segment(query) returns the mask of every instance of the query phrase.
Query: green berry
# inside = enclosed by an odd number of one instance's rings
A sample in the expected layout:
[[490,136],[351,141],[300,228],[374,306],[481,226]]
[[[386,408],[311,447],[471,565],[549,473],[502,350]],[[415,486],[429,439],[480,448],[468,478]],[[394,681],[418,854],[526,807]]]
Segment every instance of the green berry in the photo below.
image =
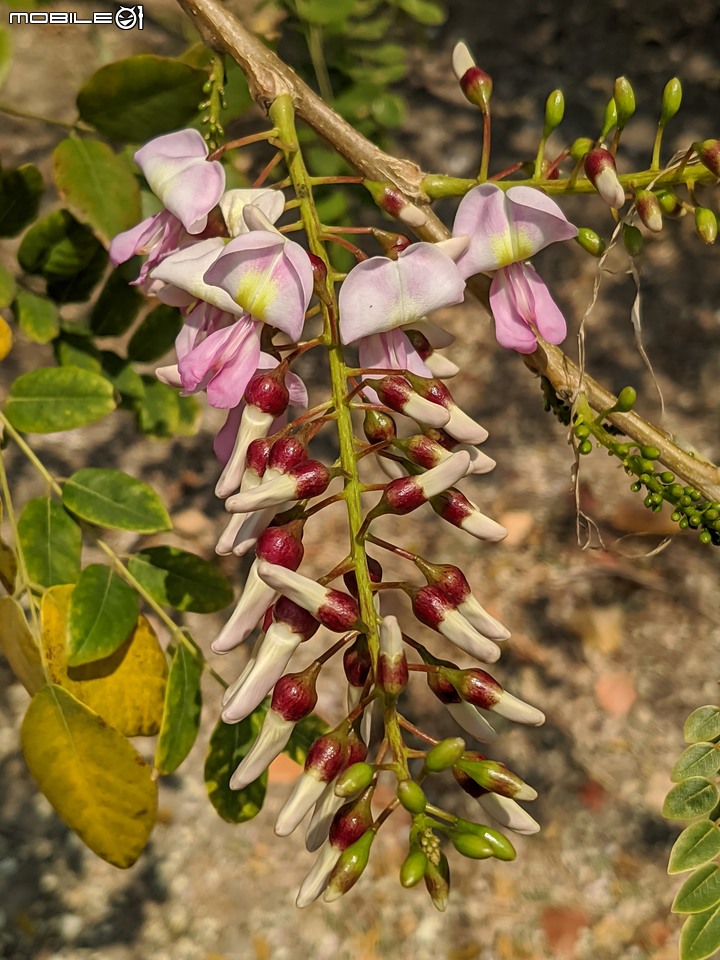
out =
[[588,455],[593,450],[592,442],[587,439],[583,439],[578,446],[578,452],[582,455]]
[[707,544],[712,542],[712,536],[709,531],[704,530],[699,534],[699,539],[703,544]]
[[400,879],[401,885],[405,888],[410,888],[416,885],[423,879],[428,861],[425,853],[419,849],[415,849],[410,851],[400,868]]
[[458,833],[451,836],[452,843],[456,850],[464,856],[474,859],[486,859],[492,857],[494,852],[492,846],[483,838],[471,833]]
[[462,756],[465,750],[465,741],[461,738],[450,738],[441,741],[429,750],[425,758],[425,766],[427,770],[434,773],[440,772],[453,766]]
[[417,815],[424,813],[427,805],[427,801],[424,793],[419,784],[411,780],[400,781],[397,790],[397,795],[402,806],[412,814]]

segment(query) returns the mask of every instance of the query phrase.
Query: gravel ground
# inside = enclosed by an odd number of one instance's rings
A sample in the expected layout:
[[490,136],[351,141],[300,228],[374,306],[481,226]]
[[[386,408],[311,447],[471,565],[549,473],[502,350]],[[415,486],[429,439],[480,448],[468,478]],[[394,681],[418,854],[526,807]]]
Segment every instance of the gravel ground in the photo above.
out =
[[[673,761],[682,748],[682,721],[695,706],[718,699],[711,657],[720,637],[716,554],[683,535],[653,558],[646,556],[669,530],[667,519],[649,517],[618,468],[598,453],[584,461],[580,484],[582,508],[597,522],[606,550],[581,550],[577,542],[571,471],[573,460],[563,427],[542,411],[539,387],[515,356],[500,351],[478,309],[469,305],[444,317],[458,339],[448,353],[464,366],[453,394],[491,430],[485,450],[499,462],[494,473],[475,482],[478,503],[511,531],[503,545],[468,543],[433,517],[414,523],[386,520],[384,531],[430,559],[461,564],[479,596],[513,631],[496,675],[515,693],[544,708],[548,719],[543,729],[506,729],[496,754],[540,791],[532,811],[544,828],[538,836],[519,840],[517,862],[476,864],[453,857],[453,893],[446,914],[435,913],[422,889],[403,892],[395,879],[404,853],[406,823],[394,816],[383,829],[364,880],[346,899],[299,913],[293,906],[296,888],[312,862],[299,836],[278,840],[271,827],[296,771],[289,763],[275,765],[266,807],[255,821],[235,828],[219,820],[205,797],[201,765],[220,702],[216,686],[207,685],[202,734],[181,773],[161,783],[161,817],[149,848],[134,867],[122,873],[90,855],[35,791],[18,750],[17,731],[28,697],[0,664],[0,956],[13,960],[331,960],[556,960],[669,960],[676,955],[679,922],[668,913],[677,882],[664,874],[668,851],[678,829],[659,814]],[[478,125],[448,77],[448,52],[459,37],[469,40],[495,81],[497,168],[532,152],[546,92],[561,85],[568,99],[568,138],[587,133],[616,75],[625,71],[637,85],[639,118],[626,137],[631,161],[648,152],[659,91],[672,72],[683,78],[686,105],[668,135],[671,148],[712,135],[720,97],[720,26],[713,0],[678,7],[668,2],[518,3],[479,8],[465,1],[451,3],[451,19],[416,59],[409,90],[412,106],[402,148],[428,168],[468,176],[477,163]],[[664,426],[716,462],[720,455],[717,412],[720,396],[715,250],[702,248],[686,217],[649,242],[641,266],[645,344],[668,405]],[[217,422],[208,411],[198,437],[165,443],[138,440],[122,413],[83,432],[39,439],[36,447],[59,475],[83,465],[115,465],[165,487],[177,524],[170,541],[210,556],[223,513],[211,494],[216,470],[209,448]],[[28,28],[13,31],[17,58],[2,99],[17,106],[62,118],[72,116],[73,91],[92,69],[127,52],[127,36],[46,27],[40,66]],[[633,345],[629,313],[635,291],[620,254],[604,277],[600,301],[587,323],[587,367],[611,388],[636,385],[642,413],[660,418],[656,391]],[[596,264],[570,244],[536,259],[570,320],[573,335],[590,298]],[[43,167],[60,134],[54,127],[7,120],[1,133],[3,163],[36,160]],[[306,570],[320,572],[332,565],[327,544],[343,543],[338,514],[328,510],[308,527]],[[410,712],[445,736],[454,730],[440,708],[419,691]],[[174,52],[179,40],[153,24],[132,49]],[[567,207],[582,222],[610,229],[600,202]],[[172,31],[181,23],[170,3],[151,1],[145,9]],[[322,684],[321,706],[328,717],[338,715],[339,695],[330,679]],[[221,618],[188,618],[206,649]],[[15,474],[29,497],[43,492],[35,477],[19,462]],[[21,370],[38,363],[38,347],[14,354]],[[216,662],[227,677],[242,665],[241,653]],[[471,816],[473,801],[447,793],[449,805]]]

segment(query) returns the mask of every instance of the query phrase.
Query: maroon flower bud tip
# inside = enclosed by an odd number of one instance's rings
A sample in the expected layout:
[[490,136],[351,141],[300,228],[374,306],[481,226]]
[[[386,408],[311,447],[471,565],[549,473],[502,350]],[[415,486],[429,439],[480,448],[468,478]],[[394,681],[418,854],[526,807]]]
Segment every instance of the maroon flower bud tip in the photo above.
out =
[[482,514],[476,506],[459,491],[453,488],[431,498],[430,502],[434,511],[445,520],[469,533],[476,538],[488,540],[496,542],[504,539],[507,535],[507,531],[499,524]]
[[309,253],[307,255],[311,264],[313,272],[313,279],[315,287],[324,286],[327,276],[327,267],[323,260],[315,254]]
[[709,139],[704,141],[694,143],[693,148],[702,164],[716,177],[720,177],[720,140],[716,139]]
[[414,330],[404,330],[405,334],[415,350],[424,361],[427,358],[433,353],[433,349],[426,337],[420,331]]
[[625,202],[625,192],[618,178],[615,160],[612,154],[604,148],[598,147],[589,152],[583,161],[585,174],[601,196],[612,208],[619,209]]
[[346,746],[345,737],[340,736],[336,733],[331,732],[316,739],[311,746],[307,754],[304,769],[306,773],[312,773],[318,781],[329,782],[341,771],[346,755]]
[[456,781],[463,791],[475,799],[480,797],[489,792],[488,790],[482,787],[466,773],[457,767],[453,767],[453,774]]
[[388,700],[396,700],[408,684],[408,667],[400,627],[396,617],[388,616],[383,619],[380,628],[380,647],[377,671],[377,682]]
[[296,483],[296,499],[307,499],[323,493],[329,485],[332,478],[330,470],[321,462],[313,460],[306,460],[288,469],[287,473]]
[[458,567],[448,564],[433,564],[418,557],[415,561],[416,565],[425,578],[428,584],[437,588],[456,606],[463,602],[471,593],[470,585],[462,572]]
[[259,477],[263,476],[268,465],[268,461],[273,442],[266,438],[261,438],[252,441],[249,445],[246,456],[246,470],[250,470]]
[[445,615],[455,607],[448,598],[436,587],[427,586],[420,588],[411,588],[411,600],[413,612],[417,619],[425,625],[437,630]]
[[377,514],[389,512],[402,515],[411,512],[441,492],[445,491],[466,474],[470,464],[470,455],[465,451],[461,451],[449,456],[436,466],[415,477],[403,477],[388,483],[376,508]]
[[244,394],[245,403],[256,407],[263,413],[270,414],[274,417],[280,416],[286,409],[289,403],[289,392],[284,382],[285,369],[280,372],[281,368],[277,369],[268,373],[256,374],[249,382]]
[[[378,583],[382,582],[383,572],[381,564],[374,558],[367,556],[367,562],[369,578],[372,583]],[[343,580],[349,592],[356,598],[358,598],[357,578],[354,569],[343,574]]]
[[477,66],[466,44],[461,42],[455,46],[452,56],[452,67],[455,75],[467,100],[485,112],[488,108],[493,86],[491,78],[487,73]]
[[286,674],[277,681],[274,687],[271,703],[271,709],[277,713],[285,720],[294,723],[309,715],[315,707],[317,702],[316,681],[320,668],[320,664],[314,663],[303,672],[291,674]]
[[646,227],[653,232],[660,232],[663,226],[661,205],[655,193],[649,190],[636,190],[634,198],[636,207],[639,218]]
[[305,642],[314,635],[320,626],[319,621],[306,610],[290,599],[281,595],[276,602],[273,608],[273,618],[275,622],[286,624],[293,632],[301,636]]
[[343,658],[343,664],[345,675],[350,685],[357,688],[363,688],[371,669],[372,663],[368,645],[367,638],[364,634],[359,634],[353,644],[344,651]]
[[426,435],[416,435],[396,442],[392,446],[402,451],[412,463],[430,469],[446,459],[448,451],[437,442]]
[[360,796],[342,806],[332,820],[329,831],[329,841],[331,845],[343,851],[357,840],[372,826],[373,818],[371,807],[371,800],[375,788],[374,784],[367,787]]
[[400,191],[388,183],[366,180],[364,186],[368,189],[376,204],[392,216],[412,227],[422,227],[427,221],[427,214],[419,207],[407,200]]
[[281,437],[272,444],[267,463],[268,469],[274,469],[284,473],[288,472],[292,467],[307,459],[307,446],[296,437]]
[[396,426],[394,420],[387,414],[383,412],[374,410],[366,410],[363,423],[363,431],[368,441],[373,444],[379,443],[393,439],[397,435]]
[[340,591],[334,590],[328,590],[325,600],[319,607],[317,613],[317,618],[325,627],[334,632],[343,632],[356,626],[359,616],[359,610],[357,602],[354,598]]
[[403,477],[392,481],[386,485],[380,501],[386,511],[398,515],[404,515],[413,511],[428,501],[423,490],[415,477]]
[[441,381],[436,378],[431,378],[421,377],[408,371],[405,375],[413,390],[423,398],[439,405],[446,407],[454,401],[449,390]]
[[346,741],[346,757],[344,763],[343,769],[346,769],[354,764],[362,762],[366,760],[368,753],[368,748],[365,742],[361,738],[356,730],[352,727]]
[[450,681],[445,678],[440,672],[426,673],[428,685],[436,697],[444,704],[453,704],[460,703],[462,699]]
[[491,675],[480,669],[452,670],[440,667],[439,674],[452,684],[463,699],[475,706],[491,710],[503,696],[503,688]]
[[258,558],[296,571],[302,560],[304,553],[302,541],[302,536],[304,521],[296,520],[282,526],[266,528],[259,536],[256,546],[256,554]]
[[272,623],[274,619],[274,612],[275,608],[272,604],[265,612],[262,622],[261,627],[262,632],[267,632]]

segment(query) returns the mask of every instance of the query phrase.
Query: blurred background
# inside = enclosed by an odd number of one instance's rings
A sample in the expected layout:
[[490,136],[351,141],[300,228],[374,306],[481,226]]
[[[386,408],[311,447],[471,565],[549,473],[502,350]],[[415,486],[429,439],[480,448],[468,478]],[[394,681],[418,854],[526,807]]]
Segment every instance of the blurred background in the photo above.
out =
[[[256,820],[236,827],[220,821],[207,800],[201,774],[208,737],[219,711],[219,690],[206,686],[203,730],[186,765],[160,785],[161,818],[149,847],[134,867],[124,873],[95,858],[61,823],[31,782],[18,747],[18,729],[28,696],[0,661],[0,955],[8,960],[220,960],[539,960],[543,958],[672,960],[681,924],[668,911],[679,881],[666,875],[667,855],[679,829],[659,813],[682,742],[682,721],[696,706],[718,700],[715,659],[720,630],[716,554],[691,536],[677,536],[656,556],[648,556],[674,528],[665,514],[648,514],[618,465],[599,452],[583,460],[579,487],[582,509],[597,523],[604,550],[579,547],[567,431],[543,410],[540,386],[516,356],[500,350],[482,310],[470,303],[438,317],[458,338],[448,352],[464,369],[452,387],[456,399],[491,431],[484,450],[499,462],[495,472],[474,482],[473,499],[510,530],[502,545],[469,543],[433,515],[387,520],[381,533],[434,561],[460,564],[482,602],[513,631],[496,674],[503,685],[547,712],[545,727],[505,730],[492,751],[540,792],[531,811],[544,827],[538,836],[518,839],[515,863],[477,863],[452,856],[453,888],[446,914],[436,913],[422,887],[403,892],[396,877],[406,850],[407,822],[395,815],[383,829],[364,877],[346,899],[300,912],[293,906],[297,888],[312,863],[300,833],[278,840],[271,827],[299,769],[288,760],[274,764],[266,806]],[[720,104],[720,19],[714,0],[693,3],[555,0],[483,4],[451,0],[434,26],[409,16],[380,21],[385,5],[357,1],[354,11],[383,35],[364,43],[400,47],[362,63],[329,28],[314,38],[298,27],[293,6],[232,0],[225,5],[332,92],[366,133],[430,171],[473,177],[481,144],[479,117],[462,97],[449,67],[453,43],[464,38],[494,82],[492,171],[534,156],[546,97],[557,86],[566,92],[566,121],[551,142],[559,150],[579,136],[596,136],[615,76],[625,73],[634,83],[638,112],[623,137],[621,170],[644,165],[649,158],[663,85],[676,74],[684,86],[683,108],[667,131],[665,155],[715,134]],[[717,250],[702,245],[688,216],[649,238],[640,260],[644,343],[667,404],[662,426],[717,463],[720,452]],[[210,557],[225,515],[212,492],[218,470],[210,445],[220,423],[214,411],[204,411],[198,435],[163,441],[142,438],[124,414],[77,432],[36,439],[43,458],[59,476],[86,465],[119,467],[164,489],[176,524],[168,541]],[[54,120],[73,122],[77,89],[100,65],[137,52],[177,55],[195,39],[182,12],[169,0],[148,0],[143,32],[81,26],[5,26],[15,51],[0,103]],[[611,390],[636,386],[641,414],[660,422],[658,394],[634,346],[630,310],[636,291],[621,251],[609,260],[598,303],[586,322],[587,369]],[[592,294],[597,263],[572,243],[542,253],[535,262],[569,318],[568,353]],[[67,132],[61,126],[0,113],[0,156],[5,167],[32,160],[49,179],[51,150]],[[325,511],[307,527],[305,570],[319,574],[333,565],[327,544],[344,542],[340,513]],[[454,736],[454,725],[420,682],[409,711],[423,727]],[[610,236],[613,224],[600,199],[565,203],[570,218]],[[12,354],[12,373],[52,361],[50,349],[25,343]],[[223,617],[189,615],[186,620],[206,650]],[[324,680],[319,711],[329,718],[341,715],[341,689]],[[30,498],[45,492],[28,467],[15,461],[15,481]],[[449,785],[444,801],[460,814],[477,817],[479,808]],[[230,680],[246,656],[241,650],[213,663]],[[365,92],[354,90],[347,56],[361,65]],[[263,119],[251,109],[237,129],[257,129]],[[451,650],[418,630],[417,637],[446,657]],[[243,565],[225,560],[222,568],[240,583]],[[18,244],[7,242],[1,256],[10,265]],[[41,9],[82,9],[60,1]],[[317,147],[317,166],[333,162]],[[2,1],[1,12],[27,7]],[[91,9],[116,9],[100,0]]]

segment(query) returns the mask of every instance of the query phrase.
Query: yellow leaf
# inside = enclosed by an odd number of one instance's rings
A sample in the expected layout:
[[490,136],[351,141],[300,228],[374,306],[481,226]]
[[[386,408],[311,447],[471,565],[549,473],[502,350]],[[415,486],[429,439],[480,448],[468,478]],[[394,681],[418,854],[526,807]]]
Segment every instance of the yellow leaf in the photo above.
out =
[[5,319],[0,315],[0,361],[4,360],[8,355],[12,349],[13,339],[11,328]]
[[66,642],[68,609],[74,585],[62,585],[50,588],[44,593],[41,609],[43,649],[51,681],[61,686],[93,710],[125,736],[153,735],[158,732],[163,714],[165,689],[168,670],[166,659],[155,634],[145,617],[140,616],[135,630],[128,640],[109,657],[76,667],[68,667]]
[[30,694],[34,694],[45,684],[46,680],[42,664],[38,641],[34,638],[21,607],[15,599],[10,597],[2,597],[0,601],[0,646],[13,672]]
[[151,769],[128,741],[95,713],[58,685],[46,685],[32,700],[22,724],[21,743],[27,764],[40,789],[65,823],[101,858],[120,868],[129,867],[136,861],[147,842],[156,818],[157,804],[157,785],[151,778]]

